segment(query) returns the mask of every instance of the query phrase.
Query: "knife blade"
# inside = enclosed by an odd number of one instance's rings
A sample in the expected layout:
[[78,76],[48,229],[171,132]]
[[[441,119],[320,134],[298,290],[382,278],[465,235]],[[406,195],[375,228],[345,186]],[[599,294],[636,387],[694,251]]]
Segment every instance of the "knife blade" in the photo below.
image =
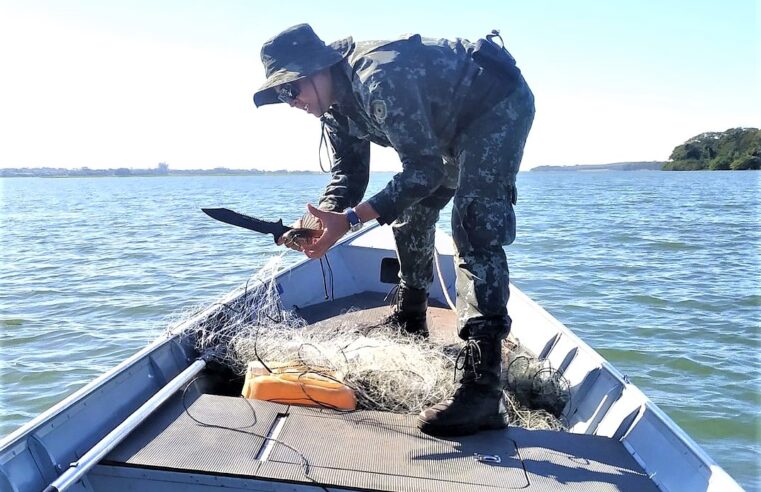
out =
[[263,220],[243,214],[234,211],[226,208],[202,208],[202,211],[211,217],[219,221],[258,232],[273,235],[276,244],[280,237],[292,229],[291,227],[283,225],[281,218],[276,222]]

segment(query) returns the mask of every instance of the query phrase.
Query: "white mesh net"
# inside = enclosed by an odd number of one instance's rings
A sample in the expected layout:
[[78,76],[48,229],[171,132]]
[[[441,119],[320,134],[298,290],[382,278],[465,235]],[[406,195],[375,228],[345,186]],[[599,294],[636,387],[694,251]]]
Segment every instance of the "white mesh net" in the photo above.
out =
[[[283,309],[277,292],[275,280],[282,257],[276,257],[250,279],[240,296],[232,302],[219,302],[217,310],[201,322],[186,328],[186,333],[195,337],[197,349],[202,352],[214,347],[220,362],[242,375],[251,361],[260,361],[266,368],[286,365],[297,367],[302,371],[321,375],[339,380],[352,389],[357,396],[358,408],[399,413],[416,413],[451,396],[455,387],[454,366],[455,348],[413,338],[390,327],[364,327],[340,321],[311,326],[293,312]],[[568,399],[568,386],[554,370],[520,352],[519,348],[506,341],[503,377],[506,389],[507,405],[511,423],[527,428],[564,429],[564,424],[554,415],[559,415]]]

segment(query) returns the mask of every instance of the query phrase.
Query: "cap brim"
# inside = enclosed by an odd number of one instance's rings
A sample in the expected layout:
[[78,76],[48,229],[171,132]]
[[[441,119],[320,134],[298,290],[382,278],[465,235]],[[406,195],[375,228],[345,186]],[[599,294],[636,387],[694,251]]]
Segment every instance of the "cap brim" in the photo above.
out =
[[268,104],[278,103],[282,102],[278,98],[277,93],[275,89],[282,84],[290,83],[305,77],[305,75],[297,72],[282,70],[271,75],[265,82],[256,92],[253,97],[254,103],[258,107]]
[[253,100],[256,107],[260,107],[264,105],[280,103],[276,90],[278,86],[298,80],[338,63],[349,55],[353,49],[355,45],[352,38],[348,37],[334,42],[328,45],[336,51],[336,56],[326,60],[322,63],[316,65],[311,73],[305,74],[298,72],[284,69],[276,72],[269,77],[265,82],[253,95]]

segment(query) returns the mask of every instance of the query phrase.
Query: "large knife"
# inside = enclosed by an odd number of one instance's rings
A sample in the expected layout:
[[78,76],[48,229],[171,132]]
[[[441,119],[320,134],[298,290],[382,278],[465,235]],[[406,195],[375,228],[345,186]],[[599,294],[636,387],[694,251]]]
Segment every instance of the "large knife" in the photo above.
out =
[[243,214],[234,211],[226,208],[202,208],[202,211],[211,217],[219,221],[258,232],[273,235],[275,243],[286,233],[291,241],[301,237],[318,237],[322,231],[301,228],[297,229],[283,225],[282,218],[276,222],[263,220]]

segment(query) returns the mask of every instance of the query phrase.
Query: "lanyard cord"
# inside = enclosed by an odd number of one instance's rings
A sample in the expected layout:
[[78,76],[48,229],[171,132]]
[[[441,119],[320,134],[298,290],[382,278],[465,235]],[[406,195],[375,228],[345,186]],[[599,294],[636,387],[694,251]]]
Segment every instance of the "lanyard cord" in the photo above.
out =
[[[325,120],[325,116],[321,116],[321,134],[320,141],[318,149],[318,160],[320,168],[322,172],[326,173],[330,172],[332,166],[332,162],[328,169],[325,169],[322,162],[322,148],[324,144],[326,144],[327,138],[326,140]],[[330,161],[330,156],[328,153],[329,163]]]
[[[321,134],[320,141],[318,149],[318,161],[321,171],[325,173],[328,173],[332,167],[332,162],[327,171],[324,167],[322,161],[322,147],[327,142],[326,135],[325,127],[326,117],[323,115],[328,110],[323,105],[318,91],[314,82],[310,76],[308,81],[311,83],[318,102],[320,112],[323,114],[320,118],[321,124]],[[330,155],[328,155],[329,159],[330,162]]]

